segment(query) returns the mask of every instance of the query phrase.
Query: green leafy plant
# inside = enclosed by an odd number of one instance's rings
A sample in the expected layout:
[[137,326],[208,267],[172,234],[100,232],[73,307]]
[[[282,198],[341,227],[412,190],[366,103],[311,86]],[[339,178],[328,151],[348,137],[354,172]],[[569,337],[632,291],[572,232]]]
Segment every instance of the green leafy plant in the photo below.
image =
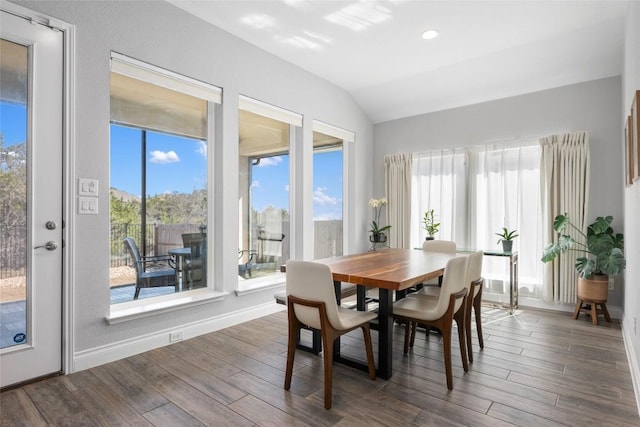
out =
[[497,242],[498,244],[504,240],[510,241],[514,239],[520,235],[517,234],[517,230],[513,230],[509,231],[508,227],[503,227],[503,232],[501,233],[493,233],[500,237],[500,238]]
[[425,211],[424,216],[422,221],[425,231],[427,232],[428,236],[432,237],[439,231],[440,222],[436,222],[435,217],[435,212],[433,208],[429,210]]
[[[595,275],[616,275],[626,267],[626,261],[623,254],[624,244],[623,234],[615,233],[611,225],[613,216],[597,217],[595,221],[588,226],[586,235],[571,222],[566,214],[556,216],[553,226],[558,235],[557,242],[549,244],[544,249],[542,261],[546,263],[555,259],[560,253],[568,251],[576,251],[585,254],[576,260],[575,267],[581,278],[588,278]],[[575,240],[566,233],[569,226],[583,237],[586,244]]]

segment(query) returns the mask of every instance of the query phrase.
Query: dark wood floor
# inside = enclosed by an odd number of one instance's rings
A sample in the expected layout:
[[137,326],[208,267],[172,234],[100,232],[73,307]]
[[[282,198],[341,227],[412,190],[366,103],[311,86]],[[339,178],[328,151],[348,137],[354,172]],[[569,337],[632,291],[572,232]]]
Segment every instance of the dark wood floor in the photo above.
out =
[[[454,391],[446,390],[440,335],[419,333],[414,350],[404,358],[402,354],[403,326],[396,326],[393,378],[389,380],[370,381],[366,374],[341,365],[334,367],[333,410],[323,410],[322,358],[298,350],[291,391],[283,391],[286,350],[286,316],[283,312],[75,374],[49,379],[0,394],[2,425],[163,426],[196,425],[219,426],[307,426],[501,426],[506,425],[539,426],[571,425],[578,426],[636,426],[640,424],[619,324],[592,325],[589,319],[574,320],[567,314],[521,309],[512,317],[503,310],[484,306],[485,349],[479,352],[474,332],[475,359],[467,374],[462,370],[456,336],[454,340]],[[359,330],[343,339],[343,352],[364,357]]]

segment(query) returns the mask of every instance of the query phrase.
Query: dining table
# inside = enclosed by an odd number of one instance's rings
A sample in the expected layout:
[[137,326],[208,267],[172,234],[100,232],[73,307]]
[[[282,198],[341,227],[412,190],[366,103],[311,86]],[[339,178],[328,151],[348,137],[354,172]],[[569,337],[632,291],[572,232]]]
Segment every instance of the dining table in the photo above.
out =
[[[358,285],[358,310],[366,310],[366,305],[364,297],[368,288],[378,288],[378,360],[377,375],[385,380],[391,378],[393,371],[393,363],[392,356],[394,323],[393,318],[393,307],[394,295],[398,298],[402,298],[408,289],[431,279],[443,275],[446,262],[456,254],[432,253],[407,249],[386,248],[367,252],[315,260],[314,261],[329,266],[337,290],[342,281]],[[340,345],[338,340],[334,347],[334,361],[365,370],[366,364],[340,355]],[[335,292],[339,304],[339,292]]]

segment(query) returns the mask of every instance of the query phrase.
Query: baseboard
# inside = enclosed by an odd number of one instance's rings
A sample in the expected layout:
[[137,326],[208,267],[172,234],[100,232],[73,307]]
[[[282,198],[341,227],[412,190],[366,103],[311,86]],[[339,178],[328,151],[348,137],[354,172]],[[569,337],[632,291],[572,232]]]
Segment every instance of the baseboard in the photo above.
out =
[[179,332],[183,335],[181,339],[187,339],[222,329],[281,311],[285,309],[282,305],[270,301],[263,304],[205,319],[197,322],[181,325],[179,327],[157,331],[149,334],[74,353],[71,365],[72,371],[66,373],[72,373],[88,369],[171,344],[170,335]]
[[630,323],[623,320],[622,323],[622,331],[624,344],[632,380],[636,401],[637,408],[640,416],[640,361],[638,360],[634,351],[631,332],[630,328],[629,330]]

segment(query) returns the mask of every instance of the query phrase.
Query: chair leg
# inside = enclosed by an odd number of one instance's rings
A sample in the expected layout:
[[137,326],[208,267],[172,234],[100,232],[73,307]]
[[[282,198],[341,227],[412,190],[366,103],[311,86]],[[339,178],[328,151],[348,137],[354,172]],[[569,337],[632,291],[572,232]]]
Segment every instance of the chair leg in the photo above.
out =
[[323,351],[324,369],[324,406],[326,410],[331,409],[332,403],[332,377],[333,355],[335,336],[325,326],[322,330]]
[[459,339],[459,344],[460,348],[463,368],[466,373],[468,370],[468,365],[466,344],[465,321],[466,306],[467,302],[465,297],[465,300],[459,310],[455,313],[454,317],[457,327]]
[[482,288],[479,294],[474,298],[473,305],[475,316],[476,326],[479,344],[479,346],[482,350],[484,347],[483,338],[482,325],[481,314],[482,292]]
[[138,299],[141,288],[140,288],[136,286],[136,287],[133,299],[135,300]]
[[289,316],[289,327],[287,357],[286,370],[284,390],[289,390],[291,385],[292,373],[296,348],[298,340],[300,329],[300,323],[295,316]]
[[410,344],[409,344],[411,348],[413,348],[415,343],[416,332],[417,326],[417,322],[410,322],[411,326],[411,331]]
[[370,331],[370,327],[368,323],[361,326],[363,333],[366,353],[368,365],[369,376],[371,380],[376,380],[376,372],[374,362],[372,345]]
[[448,321],[450,322],[445,322],[442,326],[441,331],[443,339],[444,359],[446,377],[447,387],[449,390],[453,390],[452,376],[451,353],[451,336],[452,320]]
[[405,320],[405,332],[404,343],[404,347],[403,351],[405,356],[408,353],[409,345],[410,340],[413,335],[412,333],[411,335],[411,330],[414,326],[414,323],[407,320],[406,322]]
[[[473,350],[472,345],[471,322],[471,313],[473,306],[473,299],[468,299],[467,304],[465,311],[465,316],[464,325],[466,340],[468,356],[468,362],[473,364]],[[473,295],[474,289],[473,283],[470,289],[470,295]]]

